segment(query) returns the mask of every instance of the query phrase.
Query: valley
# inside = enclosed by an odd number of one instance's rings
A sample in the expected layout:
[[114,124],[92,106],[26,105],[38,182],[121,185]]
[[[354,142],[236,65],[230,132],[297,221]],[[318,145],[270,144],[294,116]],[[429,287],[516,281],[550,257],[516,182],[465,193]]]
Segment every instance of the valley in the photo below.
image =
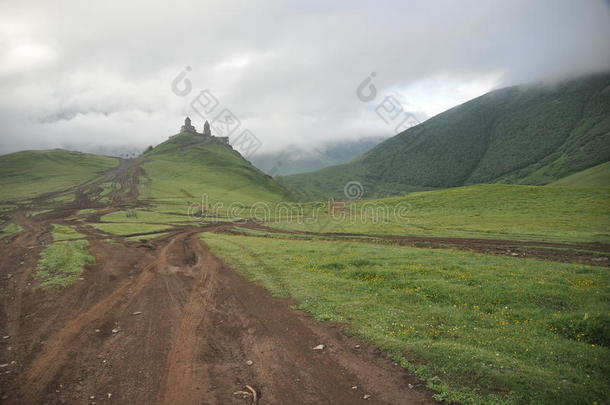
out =
[[[610,195],[609,189],[496,185],[475,186],[419,193],[387,199],[296,203],[284,189],[227,146],[180,134],[135,159],[78,166],[58,158],[40,176],[73,172],[72,185],[37,181],[28,188],[3,187],[3,230],[0,246],[2,361],[0,380],[4,403],[76,403],[243,404],[334,403],[424,404],[451,401],[466,403],[521,403],[525,402],[590,403],[606,396],[608,260],[610,249],[607,218]],[[405,215],[379,220],[367,212],[367,201],[389,209],[406,208]],[[13,172],[0,180],[8,183],[15,173],[26,173],[31,166],[10,156]],[[272,213],[259,218],[261,203]],[[337,223],[335,208],[348,215]],[[297,218],[289,214],[293,208],[304,215]]]

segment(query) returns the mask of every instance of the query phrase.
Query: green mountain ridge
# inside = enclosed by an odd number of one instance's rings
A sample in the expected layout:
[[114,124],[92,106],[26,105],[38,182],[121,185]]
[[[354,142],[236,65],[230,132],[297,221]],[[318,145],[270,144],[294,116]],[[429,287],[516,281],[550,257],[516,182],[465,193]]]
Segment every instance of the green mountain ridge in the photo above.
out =
[[409,192],[484,183],[497,183],[545,185],[561,178],[610,160],[610,72],[549,85],[514,86],[493,91],[442,113],[385,141],[347,164],[330,167],[310,173],[278,177],[279,182],[285,186],[300,200],[323,199],[331,197],[344,198],[343,189],[347,182],[357,181],[363,184],[366,198],[397,195]]

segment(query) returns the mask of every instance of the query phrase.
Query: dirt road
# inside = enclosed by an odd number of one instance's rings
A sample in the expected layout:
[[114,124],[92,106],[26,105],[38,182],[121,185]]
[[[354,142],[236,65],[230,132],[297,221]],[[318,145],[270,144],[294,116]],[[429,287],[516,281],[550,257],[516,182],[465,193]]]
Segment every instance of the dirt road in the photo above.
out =
[[[461,238],[391,235],[368,234],[362,233],[325,233],[290,231],[255,222],[245,222],[238,225],[242,228],[247,228],[268,233],[270,235],[284,235],[289,238],[296,237],[301,240],[305,237],[314,238],[330,238],[334,240],[361,243],[375,243],[438,249],[456,249],[488,254],[545,260],[570,263],[578,263],[596,266],[609,267],[610,244],[602,243],[569,243],[538,241],[510,240],[470,238]],[[243,234],[237,227],[223,229],[224,232],[235,234]]]
[[[79,209],[100,206],[95,190],[101,184],[97,182],[72,190],[77,196],[74,202],[30,218],[17,209],[12,218],[25,230],[0,244],[0,392],[2,404],[263,404],[353,404],[357,403],[402,404],[433,404],[432,393],[416,379],[372,347],[343,333],[339,325],[317,323],[301,312],[291,309],[292,302],[273,297],[261,287],[248,281],[218,260],[198,238],[199,229],[178,229],[146,243],[123,241],[112,243],[95,233],[87,234],[96,263],[88,267],[82,280],[61,290],[41,289],[33,275],[40,252],[50,241],[51,224],[65,221]],[[111,175],[118,185],[110,198],[111,206],[135,203],[141,167],[124,164]],[[324,350],[313,350],[322,343]]]
[[[262,288],[248,282],[213,256],[194,233],[176,233],[154,241],[151,247],[118,246],[95,241],[92,246],[99,263],[86,272],[85,280],[60,292],[25,288],[19,303],[11,308],[20,318],[14,319],[3,348],[6,353],[3,361],[17,363],[4,368],[11,373],[1,376],[9,395],[3,402],[13,404],[71,403],[170,404],[206,404],[251,403],[252,396],[235,392],[249,392],[245,385],[255,388],[261,404],[354,404],[368,394],[372,403],[431,403],[430,393],[423,389],[410,389],[408,384],[419,385],[418,381],[362,342],[346,337],[337,326],[317,324],[300,312],[290,309],[290,302],[273,298]],[[322,343],[327,347],[319,352],[312,349]]]

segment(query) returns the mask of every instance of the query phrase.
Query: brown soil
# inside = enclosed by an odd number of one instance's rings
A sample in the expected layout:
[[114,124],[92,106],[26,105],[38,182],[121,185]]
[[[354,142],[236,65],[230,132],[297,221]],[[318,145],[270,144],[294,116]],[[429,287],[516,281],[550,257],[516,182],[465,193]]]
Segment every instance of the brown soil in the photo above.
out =
[[[60,290],[39,288],[39,282],[33,275],[41,251],[51,240],[51,223],[76,224],[69,218],[79,209],[104,206],[99,201],[99,181],[69,190],[77,195],[74,203],[56,207],[50,212],[28,218],[21,207],[13,213],[12,220],[22,226],[25,231],[0,241],[0,404],[252,404],[256,394],[258,404],[352,404],[362,402],[385,404],[434,404],[431,392],[419,381],[370,345],[346,335],[340,325],[317,323],[303,313],[292,309],[293,302],[272,297],[265,289],[246,280],[214,256],[197,236],[204,228],[182,227],[145,243],[130,242],[122,238],[111,244],[104,235],[79,227],[86,234],[97,263],[87,268],[81,281]],[[120,207],[137,205],[137,186],[143,170],[132,162],[125,162],[105,179],[115,181],[118,187],[109,195],[108,212]],[[231,225],[211,225],[205,230],[220,231]],[[51,193],[45,197],[50,200],[61,193]],[[325,345],[324,350],[312,350],[319,344]]]

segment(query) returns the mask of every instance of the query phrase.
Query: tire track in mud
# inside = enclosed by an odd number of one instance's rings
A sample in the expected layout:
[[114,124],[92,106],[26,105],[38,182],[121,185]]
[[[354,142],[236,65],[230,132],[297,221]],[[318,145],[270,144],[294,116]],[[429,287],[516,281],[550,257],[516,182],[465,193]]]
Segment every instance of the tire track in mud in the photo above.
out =
[[[216,231],[233,226],[228,224],[205,227],[180,227],[143,245],[118,238],[118,246],[107,243],[98,234],[79,228],[91,242],[98,261],[86,270],[84,280],[59,291],[23,291],[23,284],[31,279],[42,240],[48,239],[52,223],[75,224],[68,219],[78,209],[99,207],[95,195],[101,183],[111,180],[122,185],[109,196],[115,209],[124,204],[137,205],[137,185],[143,172],[138,165],[124,163],[98,181],[76,188],[77,201],[31,218],[14,214],[25,230],[2,249],[17,252],[7,260],[0,259],[0,270],[3,274],[21,253],[28,252],[30,258],[21,271],[19,281],[7,287],[12,294],[21,293],[20,299],[4,308],[9,315],[16,314],[12,328],[19,366],[2,391],[8,393],[6,404],[91,403],[93,397],[101,402],[106,394],[116,404],[242,404],[251,402],[251,395],[241,393],[249,385],[255,388],[261,404],[352,404],[361,400],[365,392],[373,395],[370,402],[384,404],[433,404],[430,392],[421,386],[421,382],[383,357],[372,347],[344,335],[339,327],[318,324],[301,312],[290,309],[293,302],[272,297],[265,289],[244,279],[214,256],[198,237],[201,231]],[[328,346],[324,353],[314,352],[312,347],[322,342]],[[419,385],[416,389],[408,389],[408,384]]]
[[[193,234],[188,237],[188,245],[198,256],[197,264],[193,267],[202,272],[195,283],[176,323],[176,329],[172,336],[171,347],[165,363],[167,372],[156,404],[215,404],[248,403],[249,397],[241,398],[233,393],[246,390],[246,384],[255,388],[262,404],[352,404],[362,400],[363,388],[374,394],[373,403],[390,404],[420,404],[433,403],[430,392],[422,388],[413,390],[407,387],[422,383],[386,359],[380,358],[379,352],[363,343],[346,337],[337,325],[329,330],[328,325],[319,325],[303,313],[288,308],[292,301],[275,298],[263,288],[246,280],[224,264]],[[329,347],[323,354],[311,349],[321,342]],[[357,343],[364,349],[354,349]]]
[[[5,273],[8,280],[3,285],[10,294],[4,294],[0,299],[3,309],[3,315],[0,320],[6,324],[4,329],[8,336],[17,336],[12,342],[19,345],[20,341],[19,337],[23,307],[23,296],[30,285],[41,251],[51,240],[50,233],[54,222],[63,222],[80,207],[87,207],[95,205],[88,196],[99,191],[99,184],[110,181],[118,181],[122,183],[126,179],[131,178],[130,188],[126,192],[127,197],[120,201],[136,201],[138,193],[137,186],[139,182],[139,176],[143,175],[143,171],[140,166],[140,162],[133,162],[121,159],[119,166],[103,174],[97,179],[63,190],[47,193],[34,198],[30,204],[17,204],[18,208],[12,213],[12,222],[19,225],[23,231],[2,241],[8,245],[2,246],[0,257],[0,270]],[[51,203],[52,208],[46,212],[32,217],[26,215],[30,208],[36,206],[42,207],[49,203],[52,199],[73,192],[75,196],[75,201],[58,207]]]
[[[249,384],[261,394],[261,404],[314,403],[352,404],[361,399],[362,391],[351,390],[354,384],[376,395],[374,403],[432,403],[429,391],[407,388],[408,383],[418,384],[418,380],[399,369],[372,349],[353,350],[354,342],[342,334],[339,329],[317,324],[300,312],[289,309],[290,301],[274,298],[263,288],[249,282],[224,265],[199,241],[197,232],[176,232],[161,240],[152,260],[141,269],[134,280],[122,282],[110,293],[70,320],[49,336],[43,348],[18,377],[19,385],[11,396],[11,404],[59,403],[67,398],[69,403],[89,403],[83,388],[73,384],[58,398],[54,388],[62,382],[70,381],[93,353],[120,351],[112,360],[116,365],[111,369],[86,368],[86,387],[93,392],[102,382],[119,403],[212,404],[248,403],[248,399],[233,395]],[[138,317],[128,316],[122,325],[127,341],[101,342],[94,329],[103,325],[107,328],[130,308],[140,308],[146,312],[152,311],[149,323],[137,329]],[[151,373],[142,373],[136,360],[142,351],[151,356],[141,361]],[[323,341],[330,348],[323,354],[313,351],[311,347]],[[169,334],[160,333],[163,324],[171,330]],[[252,366],[245,365],[247,360],[255,362]],[[160,303],[152,308],[150,302]]]
[[123,282],[107,296],[100,299],[87,310],[78,314],[60,329],[47,339],[42,350],[27,368],[21,379],[22,389],[18,396],[20,403],[36,403],[50,383],[63,367],[70,364],[70,355],[74,353],[75,349],[89,341],[95,340],[95,331],[98,326],[107,324],[124,312],[126,308],[132,305],[140,299],[143,292],[159,274],[168,273],[165,269],[168,265],[168,257],[173,249],[187,236],[183,234],[173,235],[158,249],[158,253],[154,260],[142,268],[137,277],[133,280]]
[[146,286],[154,276],[152,270],[157,264],[157,260],[143,269],[140,275],[136,280],[123,283],[120,287],[107,297],[98,302],[90,309],[70,321],[47,341],[42,352],[30,366],[24,377],[24,385],[27,389],[23,396],[24,403],[33,403],[60,369],[67,361],[73,346],[77,346],[78,340],[85,337],[87,333],[91,334],[97,324],[101,324],[104,317],[111,313],[129,305]]
[[207,376],[203,364],[197,361],[200,344],[203,336],[197,333],[200,326],[208,313],[210,297],[213,291],[216,278],[214,272],[204,268],[201,246],[198,242],[193,243],[194,234],[190,234],[189,247],[197,252],[197,261],[191,269],[199,273],[197,280],[182,310],[182,315],[176,330],[172,337],[171,347],[166,362],[166,377],[159,398],[158,404],[179,404],[198,403],[198,398],[201,394],[200,390],[207,391],[211,388],[205,386]]

